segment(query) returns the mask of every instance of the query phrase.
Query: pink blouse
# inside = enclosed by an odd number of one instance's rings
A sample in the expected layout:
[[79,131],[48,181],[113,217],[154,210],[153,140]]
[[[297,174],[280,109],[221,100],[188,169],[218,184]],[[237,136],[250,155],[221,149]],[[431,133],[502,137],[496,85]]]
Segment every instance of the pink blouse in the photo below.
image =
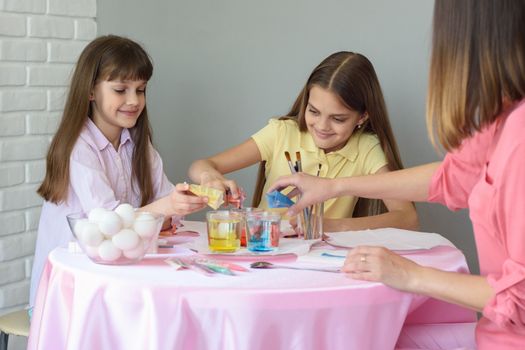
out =
[[[89,213],[91,209],[99,207],[113,209],[121,203],[129,203],[135,208],[140,207],[140,192],[136,186],[132,186],[131,175],[134,144],[128,129],[122,131],[118,152],[112,145],[89,117],[75,145],[70,158],[70,182],[67,201],[58,205],[45,201],[41,213],[31,278],[30,297],[30,307],[33,304],[41,274],[49,252],[60,245],[66,244],[73,238],[66,219],[66,215],[79,212]],[[154,200],[168,195],[174,187],[164,174],[162,161],[156,150],[151,145],[150,149]]]
[[473,226],[480,264],[481,275],[486,276],[490,285],[494,291],[494,296],[485,306],[476,330],[476,339],[479,349],[525,349],[525,100],[522,100],[504,113],[492,124],[463,142],[457,151],[448,154],[432,178],[429,193],[429,201],[442,203],[452,210],[468,207]]

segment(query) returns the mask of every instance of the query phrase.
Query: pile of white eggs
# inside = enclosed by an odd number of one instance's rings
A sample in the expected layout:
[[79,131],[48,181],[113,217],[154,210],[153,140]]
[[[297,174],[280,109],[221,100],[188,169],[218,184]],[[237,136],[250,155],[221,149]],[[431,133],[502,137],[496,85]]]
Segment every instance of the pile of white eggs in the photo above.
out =
[[81,219],[74,225],[74,233],[82,245],[87,255],[94,259],[109,262],[115,261],[122,257],[133,260],[143,257],[147,250],[150,244],[157,244],[150,242],[159,231],[163,222],[150,213],[137,211],[129,204],[121,204],[113,211],[102,208],[96,208],[90,211],[87,219]]

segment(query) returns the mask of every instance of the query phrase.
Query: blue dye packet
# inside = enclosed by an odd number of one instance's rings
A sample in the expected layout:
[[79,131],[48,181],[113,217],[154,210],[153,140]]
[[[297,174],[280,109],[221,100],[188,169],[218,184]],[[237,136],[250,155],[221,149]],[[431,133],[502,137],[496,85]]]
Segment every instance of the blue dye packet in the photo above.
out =
[[295,203],[292,200],[285,195],[278,191],[272,191],[274,192],[266,193],[266,197],[268,204],[269,208],[286,208],[291,206]]

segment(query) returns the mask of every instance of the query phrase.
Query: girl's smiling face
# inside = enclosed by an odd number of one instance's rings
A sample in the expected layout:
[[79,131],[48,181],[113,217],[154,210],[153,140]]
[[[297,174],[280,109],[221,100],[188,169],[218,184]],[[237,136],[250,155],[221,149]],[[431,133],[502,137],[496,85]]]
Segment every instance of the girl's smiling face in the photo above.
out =
[[114,80],[110,81],[105,80],[97,82],[90,97],[93,113],[92,117],[93,121],[106,137],[113,143],[120,139],[120,134],[123,128],[132,128],[136,123],[144,108],[146,103],[145,92],[147,82],[142,80],[130,81],[132,80]]
[[305,120],[307,128],[312,136],[316,146],[325,151],[325,153],[336,151],[344,147],[357,126],[362,124],[369,117],[360,114],[344,105],[336,94],[329,90],[316,85],[313,85],[309,92],[309,98],[305,113]]

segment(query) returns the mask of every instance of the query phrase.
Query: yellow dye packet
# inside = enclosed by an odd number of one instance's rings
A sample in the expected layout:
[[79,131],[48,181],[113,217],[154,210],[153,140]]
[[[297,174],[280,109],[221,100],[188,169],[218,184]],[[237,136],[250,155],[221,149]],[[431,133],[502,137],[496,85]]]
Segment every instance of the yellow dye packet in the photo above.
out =
[[208,197],[208,205],[216,211],[224,202],[224,195],[223,191],[213,188],[194,184],[190,184],[189,191],[198,196],[203,197],[203,196]]

